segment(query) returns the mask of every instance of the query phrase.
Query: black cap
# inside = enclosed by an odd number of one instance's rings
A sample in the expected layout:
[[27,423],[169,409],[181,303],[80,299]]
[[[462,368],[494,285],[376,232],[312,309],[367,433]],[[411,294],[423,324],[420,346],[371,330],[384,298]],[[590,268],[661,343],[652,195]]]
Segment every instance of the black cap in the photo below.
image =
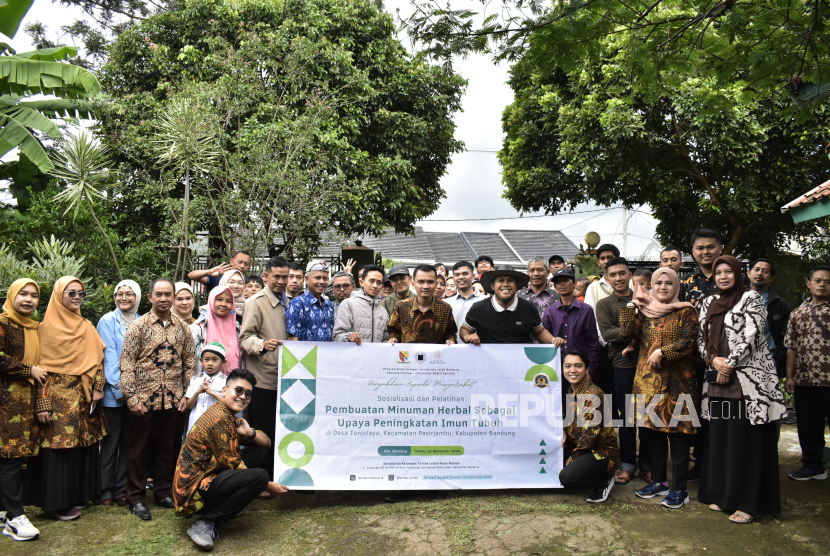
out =
[[557,278],[568,278],[575,281],[575,275],[572,269],[568,268],[564,268],[556,271],[553,275],[554,284]]
[[386,276],[387,280],[394,276],[398,275],[402,275],[411,276],[408,267],[405,265],[397,265],[390,270]]
[[553,262],[554,260],[558,260],[564,263],[566,261],[565,260],[561,255],[553,254],[548,260],[549,264]]

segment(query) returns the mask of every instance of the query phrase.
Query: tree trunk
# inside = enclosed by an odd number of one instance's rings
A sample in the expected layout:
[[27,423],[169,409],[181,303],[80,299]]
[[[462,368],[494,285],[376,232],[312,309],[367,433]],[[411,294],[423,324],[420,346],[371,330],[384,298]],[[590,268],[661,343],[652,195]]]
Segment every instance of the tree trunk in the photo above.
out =
[[91,215],[106,241],[111,255],[116,268],[119,280],[119,281],[123,281],[123,277],[117,259],[114,249],[108,236],[96,216],[91,202],[88,197],[84,196],[86,202]]
[[188,212],[190,192],[189,173],[190,175],[189,166],[189,161],[187,161],[186,168],[185,190],[184,203],[184,211],[183,218],[184,234],[182,262],[182,280],[184,280],[184,276],[187,263],[189,233],[188,222]]

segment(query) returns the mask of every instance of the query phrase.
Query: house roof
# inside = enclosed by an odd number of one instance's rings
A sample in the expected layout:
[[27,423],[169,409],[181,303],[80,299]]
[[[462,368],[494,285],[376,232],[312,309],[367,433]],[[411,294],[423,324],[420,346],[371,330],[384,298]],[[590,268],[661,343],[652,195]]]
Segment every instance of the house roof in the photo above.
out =
[[525,262],[533,256],[542,256],[546,259],[555,254],[562,256],[566,260],[570,260],[580,252],[577,246],[560,231],[507,230],[502,230],[500,234]]
[[825,198],[830,197],[830,181],[827,181],[780,208],[783,213],[785,213],[791,209],[817,201]]
[[[497,264],[510,264],[516,266],[524,266],[530,257],[539,255],[546,258],[554,254],[562,255],[566,260],[570,259],[580,251],[568,238],[558,231],[503,230],[498,232],[425,232],[422,227],[416,226],[414,235],[397,234],[391,230],[379,237],[369,236],[362,238],[365,246],[381,253],[383,257],[409,263],[431,263],[440,262],[450,265],[462,260],[474,261],[478,256],[485,255],[492,257]],[[331,234],[326,240],[318,255],[324,257],[338,256],[342,246],[354,242]]]

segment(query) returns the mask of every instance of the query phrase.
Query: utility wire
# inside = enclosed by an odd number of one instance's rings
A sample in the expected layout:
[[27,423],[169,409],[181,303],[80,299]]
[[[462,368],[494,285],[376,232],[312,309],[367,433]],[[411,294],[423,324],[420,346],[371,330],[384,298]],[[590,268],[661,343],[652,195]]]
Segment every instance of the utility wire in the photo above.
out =
[[[565,214],[547,215],[540,215],[524,216],[510,217],[488,218],[455,219],[420,220],[419,222],[453,222],[476,221],[489,221],[504,220],[519,219],[542,218],[560,216],[569,216],[575,214],[580,214],[596,212],[600,211],[605,212],[623,207],[621,206],[605,208],[585,210],[583,211],[577,211]],[[571,226],[579,225],[577,223]]]

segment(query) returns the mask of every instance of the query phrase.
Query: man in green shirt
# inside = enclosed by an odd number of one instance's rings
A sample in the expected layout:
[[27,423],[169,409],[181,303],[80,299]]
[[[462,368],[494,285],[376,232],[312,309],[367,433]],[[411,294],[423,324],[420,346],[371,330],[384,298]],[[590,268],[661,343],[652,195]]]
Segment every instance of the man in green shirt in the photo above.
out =
[[[631,275],[626,258],[616,257],[607,262],[605,269],[606,280],[613,290],[611,294],[597,302],[596,311],[596,319],[601,336],[608,346],[608,355],[613,367],[614,382],[616,393],[613,399],[616,418],[623,417],[625,423],[619,428],[620,446],[620,472],[616,478],[617,484],[628,484],[637,470],[637,437],[632,403],[628,403],[633,390],[639,349],[633,349],[626,355],[624,351],[630,342],[621,338],[620,317],[620,309],[631,301],[633,293],[630,286]],[[640,435],[640,457],[639,466],[642,476],[647,476],[651,469],[647,435]]]
[[396,303],[410,297],[411,293],[410,289],[411,281],[409,270],[405,265],[399,265],[392,268],[387,275],[387,278],[390,282],[394,291],[393,293],[382,300],[381,305],[387,312],[391,316]]

